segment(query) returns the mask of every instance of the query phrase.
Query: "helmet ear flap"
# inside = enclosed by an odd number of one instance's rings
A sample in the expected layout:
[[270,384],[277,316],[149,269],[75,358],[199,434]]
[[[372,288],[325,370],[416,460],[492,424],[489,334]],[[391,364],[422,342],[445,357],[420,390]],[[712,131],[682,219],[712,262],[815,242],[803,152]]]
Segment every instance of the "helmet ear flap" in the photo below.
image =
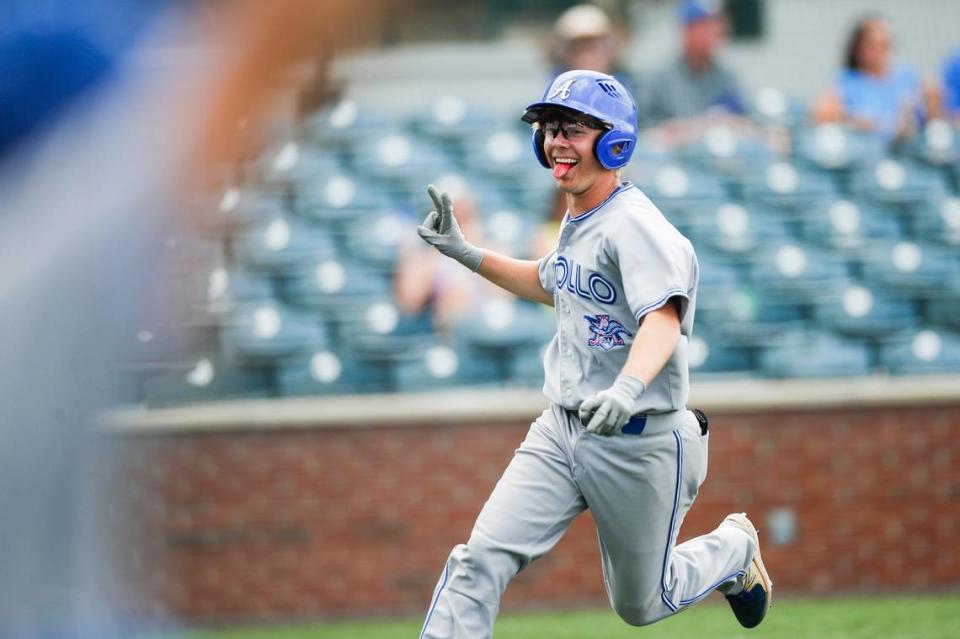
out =
[[595,156],[603,167],[610,170],[620,169],[628,163],[633,151],[633,138],[615,129],[606,132],[597,138],[594,148]]
[[541,165],[545,168],[551,168],[544,149],[545,135],[543,131],[537,126],[533,128],[532,139],[532,144],[534,152]]

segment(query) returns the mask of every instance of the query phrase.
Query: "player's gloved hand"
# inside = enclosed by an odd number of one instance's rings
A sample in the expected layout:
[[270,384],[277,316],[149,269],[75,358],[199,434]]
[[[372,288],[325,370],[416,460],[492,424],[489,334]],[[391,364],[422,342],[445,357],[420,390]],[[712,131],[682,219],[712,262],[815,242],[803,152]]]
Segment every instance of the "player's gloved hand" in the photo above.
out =
[[639,401],[646,389],[644,382],[637,378],[621,373],[610,388],[595,393],[583,401],[578,412],[580,420],[585,424],[588,431],[600,435],[611,435],[619,433],[623,427],[633,415],[639,412]]
[[468,243],[465,239],[454,216],[452,203],[448,194],[439,192],[434,185],[429,185],[427,190],[434,203],[435,210],[431,211],[417,230],[421,238],[443,254],[459,262],[474,271],[478,269],[483,257],[482,250]]

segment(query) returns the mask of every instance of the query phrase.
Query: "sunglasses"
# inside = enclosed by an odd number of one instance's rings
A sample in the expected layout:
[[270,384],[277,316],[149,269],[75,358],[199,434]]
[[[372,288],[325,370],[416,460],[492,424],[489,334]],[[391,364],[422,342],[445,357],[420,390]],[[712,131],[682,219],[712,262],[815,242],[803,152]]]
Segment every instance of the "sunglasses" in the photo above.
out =
[[587,136],[590,130],[603,130],[602,126],[591,122],[576,120],[548,120],[539,122],[539,128],[547,138],[554,139],[559,135],[563,135],[568,141],[573,141],[580,140]]

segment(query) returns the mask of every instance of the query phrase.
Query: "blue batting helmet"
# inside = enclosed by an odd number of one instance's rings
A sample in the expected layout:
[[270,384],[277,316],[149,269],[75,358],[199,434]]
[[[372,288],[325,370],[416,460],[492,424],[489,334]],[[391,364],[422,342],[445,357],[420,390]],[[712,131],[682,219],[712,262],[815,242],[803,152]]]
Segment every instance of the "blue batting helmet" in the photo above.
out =
[[[606,130],[598,137],[593,151],[601,165],[608,169],[619,169],[627,164],[634,150],[637,138],[636,127],[637,107],[629,91],[613,76],[589,70],[571,70],[558,75],[548,87],[541,101],[528,106],[522,120],[531,124],[537,122],[543,114],[553,111],[566,112],[576,115],[585,115],[601,123]],[[533,133],[533,147],[537,158],[544,167],[549,168],[549,163],[543,148],[544,133],[536,127]]]

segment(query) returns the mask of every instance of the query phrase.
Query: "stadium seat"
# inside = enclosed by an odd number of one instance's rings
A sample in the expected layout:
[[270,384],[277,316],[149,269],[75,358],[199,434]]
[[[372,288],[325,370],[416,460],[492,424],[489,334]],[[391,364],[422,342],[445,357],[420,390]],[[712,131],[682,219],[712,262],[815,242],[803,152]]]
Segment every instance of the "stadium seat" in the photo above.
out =
[[754,121],[763,125],[781,127],[789,131],[796,129],[806,123],[809,119],[806,101],[793,98],[779,88],[766,86],[760,88],[754,92],[748,105],[748,113]]
[[916,235],[920,238],[956,249],[960,248],[960,197],[950,196],[937,201],[930,201],[924,205],[913,208],[913,228]]
[[762,293],[754,288],[742,286],[731,291],[721,304],[698,307],[697,314],[697,325],[708,326],[711,334],[730,347],[747,347],[774,343],[787,331],[801,327],[806,323],[807,315],[803,306],[790,299],[781,299]]
[[303,314],[272,301],[242,305],[224,321],[221,333],[221,350],[232,358],[259,361],[272,361],[282,357],[327,347],[330,340],[320,320],[315,316]]
[[847,199],[839,199],[811,209],[799,220],[801,238],[829,249],[855,253],[872,242],[878,240],[894,241],[900,239],[903,233],[902,225],[897,215],[891,210],[874,205],[863,206],[855,201]]
[[765,167],[756,173],[746,176],[741,183],[741,188],[744,198],[750,203],[774,208],[784,213],[800,214],[827,200],[833,199],[837,191],[837,187],[833,179],[820,172],[805,170],[791,163],[779,161]]
[[809,301],[825,291],[844,283],[850,276],[849,266],[842,258],[834,253],[819,250],[809,245],[787,242],[764,247],[751,257],[750,278],[754,285],[766,295],[771,295],[799,302]]
[[415,230],[421,220],[416,220],[396,210],[378,212],[356,219],[346,229],[346,246],[348,254],[377,270],[389,273],[394,271],[403,246],[412,242],[421,242]]
[[960,161],[960,136],[954,128],[947,121],[940,119],[931,119],[925,125],[921,133],[912,140],[910,146],[911,154],[919,160],[932,166],[943,167],[949,167]]
[[391,285],[389,280],[384,274],[357,262],[333,258],[320,260],[302,265],[281,280],[282,297],[289,304],[327,311],[331,311],[339,309],[349,311],[365,301],[377,300],[389,297],[391,293]]
[[835,294],[825,295],[815,303],[815,317],[822,325],[849,336],[868,338],[882,337],[917,324],[917,308],[915,303],[909,300],[893,298],[855,283],[850,283]]
[[745,134],[726,124],[715,124],[706,129],[701,137],[683,146],[680,156],[691,165],[735,179],[770,163],[775,155],[762,138],[755,133]]
[[200,356],[184,367],[171,370],[146,378],[143,384],[143,401],[149,407],[159,407],[177,404],[224,400],[267,398],[273,394],[273,384],[270,371],[267,367],[242,365],[219,356]]
[[393,198],[377,184],[372,184],[366,180],[362,181],[339,169],[337,172],[317,177],[310,183],[299,186],[294,197],[294,209],[298,216],[307,220],[315,220],[328,225],[340,226],[361,219],[372,211],[392,210],[394,206]]
[[367,136],[372,133],[386,129],[394,125],[385,115],[372,113],[361,110],[360,105],[352,99],[344,99],[306,118],[302,126],[306,139],[318,146],[337,150],[344,153],[352,152],[358,138]]
[[538,305],[506,299],[487,301],[475,316],[456,322],[453,329],[457,341],[470,347],[505,354],[514,349],[532,346],[537,347],[546,343],[553,337],[556,327],[555,319],[550,312]]
[[201,215],[214,229],[229,232],[237,232],[268,220],[282,216],[286,213],[287,207],[284,196],[274,190],[258,188],[232,186],[223,190],[217,199],[208,203]]
[[726,202],[730,196],[726,184],[722,178],[704,171],[677,164],[672,164],[659,168],[651,179],[645,182],[638,182],[637,185],[665,215],[675,225],[682,229],[686,227],[694,211],[709,211]]
[[468,144],[470,140],[479,138],[488,139],[501,122],[497,117],[481,108],[475,100],[469,101],[458,96],[446,95],[436,98],[414,114],[409,123],[411,130],[440,142],[452,145],[457,150],[462,150],[461,144]]
[[933,297],[927,301],[926,306],[925,317],[930,323],[952,329],[954,331],[960,332],[960,295],[955,295],[946,297],[940,296]]
[[549,346],[549,344],[531,345],[512,349],[506,356],[506,382],[512,385],[531,388],[542,388],[545,379],[544,362],[544,352]]
[[930,328],[917,331],[910,331],[891,339],[882,347],[880,356],[882,364],[891,372],[897,374],[927,374],[953,372],[960,370],[960,335]]
[[512,127],[491,125],[465,140],[463,159],[467,171],[472,175],[476,174],[509,182],[519,187],[523,176],[535,167],[542,169],[534,158],[531,143],[530,134],[519,131]]
[[687,220],[687,230],[696,248],[705,246],[719,252],[733,254],[743,254],[770,243],[784,243],[788,238],[788,232],[782,220],[770,214],[759,213],[739,203],[729,201],[712,208],[692,211]]
[[342,160],[330,151],[307,145],[302,145],[295,141],[285,141],[264,153],[256,159],[248,177],[249,181],[269,187],[288,189],[312,182],[319,176],[337,174]]
[[207,273],[205,277],[194,279],[198,288],[196,298],[195,310],[205,315],[219,316],[234,310],[237,304],[271,300],[274,296],[274,288],[271,278],[263,274],[237,269],[229,270],[223,267],[217,267]]
[[455,165],[454,161],[441,147],[422,138],[412,136],[401,130],[389,130],[376,133],[364,139],[357,140],[353,164],[368,179],[382,184],[399,197],[407,198],[414,194],[420,194],[429,182]]
[[824,170],[848,172],[876,162],[883,154],[883,143],[877,136],[869,135],[837,124],[829,123],[808,128],[799,133],[797,143],[799,157],[808,165]]
[[384,392],[391,389],[389,366],[383,362],[365,359],[348,350],[319,349],[314,351],[281,360],[276,365],[274,375],[277,391],[283,396],[322,395]]
[[866,281],[874,285],[888,288],[893,292],[916,296],[957,295],[960,290],[960,259],[955,251],[940,246],[909,241],[902,241],[895,243],[884,243],[873,246],[863,254],[862,270]]
[[864,343],[839,337],[824,331],[805,331],[789,337],[781,343],[766,347],[759,353],[759,366],[764,375],[777,378],[800,377],[840,377],[866,375],[872,371],[873,364],[870,350]]
[[877,203],[904,206],[913,206],[929,200],[939,200],[947,195],[947,186],[942,174],[916,164],[886,157],[871,165],[866,166],[851,177],[850,190],[853,195]]
[[437,342],[428,344],[397,359],[393,368],[393,387],[400,392],[414,392],[461,386],[494,383],[502,380],[501,370],[494,358],[464,349],[459,349]]
[[320,258],[333,258],[337,253],[334,240],[328,232],[319,227],[309,225],[289,217],[277,216],[248,230],[238,234],[235,239],[235,254],[239,264],[252,269],[280,273],[295,269],[306,262]]
[[402,312],[388,294],[378,297],[369,297],[340,304],[326,314],[331,320],[336,343],[371,358],[395,358],[419,349],[433,339],[432,319],[428,313],[409,315]]
[[696,330],[689,340],[688,347],[688,359],[691,375],[703,375],[707,374],[730,373],[745,374],[751,372],[754,366],[750,349],[731,346],[724,339],[717,337],[710,332]]

